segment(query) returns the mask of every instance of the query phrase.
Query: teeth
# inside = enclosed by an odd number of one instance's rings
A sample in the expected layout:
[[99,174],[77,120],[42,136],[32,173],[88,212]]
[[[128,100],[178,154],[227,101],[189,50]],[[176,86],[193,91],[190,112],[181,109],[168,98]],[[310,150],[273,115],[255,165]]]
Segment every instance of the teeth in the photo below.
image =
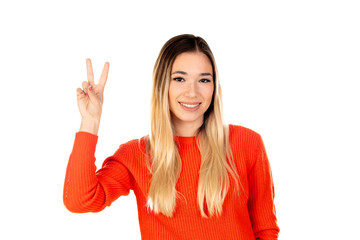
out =
[[190,108],[194,108],[198,106],[199,104],[200,106],[200,103],[193,105],[182,103],[181,102],[179,103],[186,107]]

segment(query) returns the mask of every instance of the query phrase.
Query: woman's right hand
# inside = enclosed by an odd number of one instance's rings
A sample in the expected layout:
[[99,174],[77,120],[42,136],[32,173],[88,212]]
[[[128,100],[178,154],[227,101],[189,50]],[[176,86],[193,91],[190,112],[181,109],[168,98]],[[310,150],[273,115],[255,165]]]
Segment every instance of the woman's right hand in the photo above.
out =
[[109,64],[107,61],[105,64],[98,84],[94,84],[94,76],[91,61],[90,59],[86,59],[87,73],[87,77],[88,81],[84,81],[82,84],[82,89],[80,88],[77,89],[77,100],[78,106],[82,119],[82,125],[79,131],[87,131],[92,133],[97,134],[101,116],[104,97],[103,95],[108,75],[109,68]]

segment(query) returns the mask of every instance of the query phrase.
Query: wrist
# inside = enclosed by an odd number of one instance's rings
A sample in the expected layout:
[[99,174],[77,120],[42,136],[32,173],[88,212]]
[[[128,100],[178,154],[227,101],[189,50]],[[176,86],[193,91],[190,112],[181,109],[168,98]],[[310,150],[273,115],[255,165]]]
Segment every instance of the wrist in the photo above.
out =
[[97,135],[98,133],[100,122],[100,118],[99,120],[95,119],[82,119],[81,122],[80,130],[78,131],[88,132],[92,134]]

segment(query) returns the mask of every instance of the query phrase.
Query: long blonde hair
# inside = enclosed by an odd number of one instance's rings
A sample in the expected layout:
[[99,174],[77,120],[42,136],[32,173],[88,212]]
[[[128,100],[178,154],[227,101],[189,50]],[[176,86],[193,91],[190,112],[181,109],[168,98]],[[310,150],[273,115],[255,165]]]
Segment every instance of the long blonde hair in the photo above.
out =
[[161,213],[169,217],[172,216],[176,206],[176,200],[178,193],[175,187],[181,171],[182,165],[177,145],[174,139],[174,134],[169,107],[168,94],[171,70],[175,58],[181,53],[199,51],[203,53],[209,58],[213,68],[214,90],[212,102],[204,115],[204,122],[198,131],[197,137],[197,141],[201,156],[201,165],[199,174],[198,191],[197,199],[201,215],[205,217],[216,215],[220,215],[222,211],[222,205],[229,188],[229,173],[233,177],[238,187],[238,175],[232,155],[229,143],[228,128],[223,125],[221,88],[218,79],[218,74],[214,57],[206,41],[200,37],[188,34],[173,37],[167,41],[161,50],[154,67],[153,76],[153,87],[151,105],[151,130],[150,137],[147,143],[146,158],[147,164],[152,176],[148,196],[148,207],[156,213]]

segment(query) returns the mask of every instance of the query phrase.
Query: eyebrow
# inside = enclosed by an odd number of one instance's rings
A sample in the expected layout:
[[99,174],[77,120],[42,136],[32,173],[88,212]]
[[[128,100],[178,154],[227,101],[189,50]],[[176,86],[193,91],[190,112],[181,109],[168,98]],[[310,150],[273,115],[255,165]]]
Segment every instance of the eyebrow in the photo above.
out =
[[[187,73],[183,71],[176,71],[174,72],[170,75],[177,74],[187,75]],[[200,73],[200,76],[211,76],[212,78],[212,74],[210,73]]]

